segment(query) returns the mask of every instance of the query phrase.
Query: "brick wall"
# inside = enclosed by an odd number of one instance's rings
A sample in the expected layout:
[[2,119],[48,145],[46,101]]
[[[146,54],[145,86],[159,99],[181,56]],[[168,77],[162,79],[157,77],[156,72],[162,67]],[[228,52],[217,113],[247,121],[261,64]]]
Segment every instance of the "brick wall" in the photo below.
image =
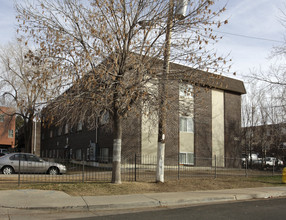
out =
[[[195,88],[194,107],[194,131],[195,135],[194,139],[195,145],[194,151],[196,159],[195,166],[212,166],[211,160],[206,158],[212,158],[212,110],[211,105],[212,101],[211,90],[202,88]],[[64,156],[67,146],[72,149],[74,154],[77,149],[82,149],[82,153],[85,154],[91,142],[95,143],[96,130],[89,130],[84,127],[82,131],[77,131],[74,128],[71,133],[58,136],[56,128],[45,128],[42,133],[44,133],[44,140],[42,140],[42,146],[43,150],[47,149],[55,150],[59,149],[60,158]],[[179,147],[179,83],[173,80],[169,85],[167,94],[171,97],[167,106],[167,120],[166,143],[165,153],[166,161],[166,165],[177,164],[178,159]],[[224,96],[225,116],[225,156],[231,158],[240,157],[239,141],[236,139],[239,135],[241,116],[240,110],[241,106],[241,97],[237,94],[225,92]],[[122,135],[122,157],[126,158],[128,156],[134,158],[135,154],[141,154],[141,115],[134,112],[129,112],[128,117],[123,120]],[[102,149],[107,147],[110,159],[113,154],[113,139],[112,126],[108,124],[99,127],[98,132],[98,138],[97,157]],[[238,165],[238,162],[229,160],[225,164],[232,167]],[[53,138],[49,138],[49,131],[53,129]],[[157,145],[153,148],[157,149]]]
[[165,155],[165,164],[168,165],[173,165],[178,163],[179,143],[179,85],[178,81],[173,80],[169,82],[167,89],[167,96],[168,94],[167,103],[167,107],[166,134]]
[[240,166],[240,160],[236,159],[236,160],[233,159],[241,157],[240,139],[241,119],[241,96],[233,93],[225,92],[225,157],[229,159],[226,160],[226,167],[236,167]]
[[207,160],[204,158],[212,158],[212,138],[211,134],[212,128],[212,120],[211,97],[211,90],[206,90],[202,88],[196,88],[195,91],[195,120],[194,118],[195,128],[194,130],[195,134],[195,158],[196,156],[195,165],[198,166],[211,166],[211,160]]
[[[4,147],[6,148],[10,147],[14,148],[15,146],[15,116],[10,116],[7,114],[12,114],[14,113],[14,109],[7,107],[0,106],[0,112],[1,118],[3,121],[1,119],[0,123],[0,147]],[[9,130],[13,130],[13,137],[9,137],[8,134]]]

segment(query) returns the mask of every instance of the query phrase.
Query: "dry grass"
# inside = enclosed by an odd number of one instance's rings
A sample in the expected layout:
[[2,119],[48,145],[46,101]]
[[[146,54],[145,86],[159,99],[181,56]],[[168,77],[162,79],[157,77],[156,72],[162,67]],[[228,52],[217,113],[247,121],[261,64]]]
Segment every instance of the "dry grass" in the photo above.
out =
[[232,188],[246,188],[270,186],[279,186],[284,185],[281,180],[281,176],[267,177],[237,177],[234,176],[230,177],[220,177],[215,179],[210,177],[206,178],[191,178],[178,180],[166,181],[165,183],[143,182],[124,182],[119,185],[108,183],[71,183],[61,184],[57,183],[33,184],[23,184],[18,187],[18,185],[5,183],[0,184],[0,190],[20,188],[21,189],[31,189],[54,190],[63,191],[73,196],[82,196],[105,195],[135,194],[143,193],[172,192],[176,192],[206,190],[231,189]]

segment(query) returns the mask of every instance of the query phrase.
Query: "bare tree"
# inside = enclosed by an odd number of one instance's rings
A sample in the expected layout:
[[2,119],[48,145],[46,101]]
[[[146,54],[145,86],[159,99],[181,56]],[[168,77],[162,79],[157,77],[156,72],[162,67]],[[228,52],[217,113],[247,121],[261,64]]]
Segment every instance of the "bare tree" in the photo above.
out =
[[25,145],[25,151],[31,152],[31,144],[33,121],[36,115],[39,111],[47,94],[47,86],[37,84],[38,79],[45,68],[40,58],[41,57],[35,57],[32,51],[21,43],[16,41],[16,42],[11,43],[1,49],[0,54],[0,62],[2,66],[0,77],[1,95],[9,104],[9,105],[14,107],[16,111],[12,114],[21,116],[23,118],[23,122]]
[[[283,141],[285,131],[285,125],[284,118],[285,112],[282,104],[281,107],[281,97],[279,97],[279,93],[273,89],[272,85],[265,85],[265,83],[260,80],[254,80],[249,87],[248,96],[243,98],[242,113],[243,128],[242,133],[242,147],[245,154],[259,153],[259,154],[263,159],[267,156],[274,156],[273,153],[279,158],[279,151],[278,147]],[[250,166],[252,165],[252,161],[250,161]]]
[[[278,147],[283,141],[284,136],[283,132],[282,132],[285,126],[286,105],[285,101],[286,89],[285,59],[286,52],[285,42],[278,46],[274,47],[268,60],[273,64],[266,70],[262,70],[252,71],[248,77],[252,82],[256,84],[260,84],[262,89],[256,91],[257,95],[260,94],[260,100],[257,106],[260,112],[259,117],[260,134],[259,136],[261,149],[264,156],[270,151],[273,152],[278,152]],[[286,10],[282,9],[283,16],[280,20],[281,24],[286,28],[286,15],[284,11]]]
[[[275,119],[275,123],[285,122],[284,114],[286,109],[285,97],[286,91],[285,59],[286,53],[286,41],[278,46],[273,47],[269,57],[269,61],[272,62],[268,69],[264,71],[262,70],[252,71],[249,77],[251,80],[255,80],[259,83],[263,83],[264,90],[267,90],[267,95],[265,99],[265,104],[270,104],[269,109],[271,108],[271,112],[269,111],[269,114],[275,115],[279,112],[280,117]],[[281,9],[281,13],[284,15],[280,18],[280,22],[285,29],[286,25],[286,16],[285,9]],[[274,123],[273,118],[272,116],[271,123]]]
[[[41,49],[42,53],[48,57],[53,74],[57,72],[59,89],[54,91],[63,91],[62,84],[72,83],[73,87],[67,90],[64,95],[53,100],[49,108],[58,122],[69,121],[73,123],[87,119],[92,125],[96,118],[104,112],[108,112],[112,115],[114,131],[113,158],[113,173],[112,182],[121,183],[120,169],[122,129],[122,120],[131,109],[141,111],[142,103],[154,103],[155,109],[158,105],[158,97],[156,92],[150,90],[150,85],[158,89],[158,83],[162,77],[163,67],[158,60],[164,58],[165,34],[168,29],[166,25],[169,6],[168,1],[162,0],[92,0],[88,1],[70,0],[38,0],[33,3],[16,4],[19,22],[19,29],[24,34],[28,34]],[[226,9],[214,7],[215,1],[205,0],[191,1],[184,20],[173,19],[171,48],[173,52],[170,56],[170,60],[186,62],[192,67],[216,72],[220,72],[226,62],[222,57],[216,56],[215,51],[208,51],[206,45],[217,41],[217,36],[212,33],[213,28],[219,27],[228,21],[219,21],[218,16]],[[181,70],[181,75],[185,75],[184,80],[192,82],[190,73]],[[46,84],[45,76],[36,83],[41,84]],[[64,118],[58,113],[68,112],[69,117]],[[61,101],[61,105],[54,104]]]

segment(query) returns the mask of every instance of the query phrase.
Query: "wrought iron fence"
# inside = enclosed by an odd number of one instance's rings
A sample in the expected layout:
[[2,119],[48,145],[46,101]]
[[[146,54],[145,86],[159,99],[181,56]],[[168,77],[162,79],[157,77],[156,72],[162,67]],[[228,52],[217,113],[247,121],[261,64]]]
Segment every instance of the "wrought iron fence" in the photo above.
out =
[[[0,183],[18,183],[19,185],[23,183],[60,183],[83,182],[110,182],[112,177],[112,158],[109,158],[103,162],[95,161],[82,161],[72,160],[54,159],[48,158],[48,164],[43,170],[40,163],[25,163],[25,161],[15,161],[14,165],[8,165],[13,167],[13,174],[9,175],[0,174]],[[267,167],[262,164],[256,165],[252,164],[251,167],[248,160],[245,164],[241,158],[218,158],[220,157],[206,158],[194,157],[191,164],[180,163],[180,157],[165,157],[165,180],[172,180],[184,178],[205,177],[210,177],[215,178],[221,176],[244,176],[281,175],[282,166],[275,166]],[[156,156],[140,155],[133,155],[126,157],[122,157],[121,164],[121,175],[122,181],[141,181],[154,182],[156,179],[156,168],[157,160]],[[49,172],[51,167],[57,168],[60,165],[55,165],[55,163],[64,165],[67,171],[59,175],[51,175],[58,173]],[[3,173],[5,166],[1,170]],[[18,169],[15,164],[19,165]]]

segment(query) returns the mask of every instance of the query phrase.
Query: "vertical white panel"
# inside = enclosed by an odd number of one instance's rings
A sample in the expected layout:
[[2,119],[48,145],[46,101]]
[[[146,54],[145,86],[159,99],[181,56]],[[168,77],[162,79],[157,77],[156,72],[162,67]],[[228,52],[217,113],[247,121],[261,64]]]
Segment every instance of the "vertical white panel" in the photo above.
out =
[[142,115],[141,132],[141,154],[144,155],[155,156],[157,155],[158,135],[158,118],[156,114],[157,113],[155,113],[148,115],[149,114],[144,114]]
[[[216,156],[217,162],[216,161],[217,166],[224,167],[224,92],[220,90],[212,90],[212,153],[213,159],[215,155]],[[215,161],[213,161],[213,166],[215,163]]]
[[[141,124],[141,154],[144,155],[152,156],[156,157],[157,155],[158,141],[158,116],[156,111],[151,112],[149,111],[153,111],[148,108],[148,106],[144,106],[142,113]],[[154,97],[157,97],[158,87],[156,82],[153,83],[151,82],[146,85],[150,93],[154,93]]]

